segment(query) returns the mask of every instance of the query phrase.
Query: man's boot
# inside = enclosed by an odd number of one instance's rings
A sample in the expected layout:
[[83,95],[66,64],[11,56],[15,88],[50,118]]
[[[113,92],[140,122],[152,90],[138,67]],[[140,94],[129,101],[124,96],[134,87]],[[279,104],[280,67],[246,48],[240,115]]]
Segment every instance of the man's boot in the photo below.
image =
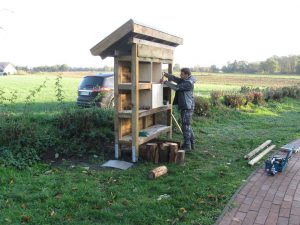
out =
[[195,145],[195,141],[191,141],[191,149],[194,150]]
[[185,144],[185,143],[180,147],[184,150],[187,151],[191,151],[192,149],[191,150],[191,145],[189,144]]

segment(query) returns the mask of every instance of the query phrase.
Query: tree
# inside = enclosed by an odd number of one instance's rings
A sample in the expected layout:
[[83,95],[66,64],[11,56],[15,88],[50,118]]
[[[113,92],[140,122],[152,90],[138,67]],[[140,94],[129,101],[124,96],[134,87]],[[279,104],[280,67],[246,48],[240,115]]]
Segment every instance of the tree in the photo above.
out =
[[180,70],[180,66],[177,62],[175,65],[174,63],[173,70],[175,72],[179,72]]
[[210,72],[215,73],[219,72],[219,70],[216,65],[211,65],[210,70]]
[[266,60],[265,64],[266,70],[266,72],[271,73],[278,72],[279,70],[279,64],[277,60],[273,58],[270,58]]
[[296,70],[296,74],[300,74],[300,60],[297,61]]

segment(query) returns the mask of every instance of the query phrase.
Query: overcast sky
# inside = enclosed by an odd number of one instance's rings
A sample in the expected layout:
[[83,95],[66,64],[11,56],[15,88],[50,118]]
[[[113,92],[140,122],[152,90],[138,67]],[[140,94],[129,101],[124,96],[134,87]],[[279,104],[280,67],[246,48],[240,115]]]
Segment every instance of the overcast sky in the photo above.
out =
[[108,1],[94,0],[25,0],[0,0],[0,61],[9,61],[17,65],[23,65],[32,66],[61,64],[65,63],[71,66],[88,66],[99,67],[105,65],[113,65],[112,59],[103,60],[99,57],[92,56],[89,49],[131,18],[148,25],[184,38],[184,44],[176,48],[174,61],[182,66],[191,66],[195,65],[208,66],[212,64],[223,65],[230,61],[237,60],[256,61],[263,60],[273,55],[282,55],[300,54],[300,31],[299,27],[300,17],[300,0],[186,0],[182,1],[172,0],[136,0],[132,1],[112,0]]

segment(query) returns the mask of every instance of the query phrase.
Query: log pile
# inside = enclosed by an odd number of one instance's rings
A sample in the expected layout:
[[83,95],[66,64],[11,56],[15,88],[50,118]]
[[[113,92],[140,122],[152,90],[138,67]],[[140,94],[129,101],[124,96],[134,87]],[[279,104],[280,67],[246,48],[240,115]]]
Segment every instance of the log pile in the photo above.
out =
[[180,165],[184,164],[185,156],[185,152],[184,150],[180,150],[180,143],[176,142],[166,141],[168,142],[154,143],[147,143],[145,147],[140,149],[140,157],[145,161],[149,161],[155,163],[155,164],[160,163],[175,163]]

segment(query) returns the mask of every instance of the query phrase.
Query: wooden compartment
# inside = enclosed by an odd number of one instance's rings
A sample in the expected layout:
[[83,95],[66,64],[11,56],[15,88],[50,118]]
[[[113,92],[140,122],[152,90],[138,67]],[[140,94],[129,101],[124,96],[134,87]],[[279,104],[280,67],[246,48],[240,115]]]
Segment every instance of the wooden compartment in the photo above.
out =
[[[127,118],[129,119],[125,118],[127,119],[121,119],[119,124],[120,126],[121,133],[121,137],[123,137],[123,136],[131,134],[132,130],[132,126],[131,119]],[[145,128],[144,125],[144,118],[139,118],[139,128],[140,130]]]
[[139,96],[140,106],[149,107],[150,109],[157,108],[163,106],[163,85],[161,84],[152,84],[152,90],[142,90],[140,91]]
[[152,82],[152,78],[151,63],[149,62],[139,62],[139,82],[147,82],[151,83]]
[[159,83],[161,78],[162,78],[162,65],[161,63],[153,62],[152,65],[152,82],[155,83]]
[[119,62],[119,74],[121,83],[131,83],[132,79],[131,78],[131,63],[129,62]]

